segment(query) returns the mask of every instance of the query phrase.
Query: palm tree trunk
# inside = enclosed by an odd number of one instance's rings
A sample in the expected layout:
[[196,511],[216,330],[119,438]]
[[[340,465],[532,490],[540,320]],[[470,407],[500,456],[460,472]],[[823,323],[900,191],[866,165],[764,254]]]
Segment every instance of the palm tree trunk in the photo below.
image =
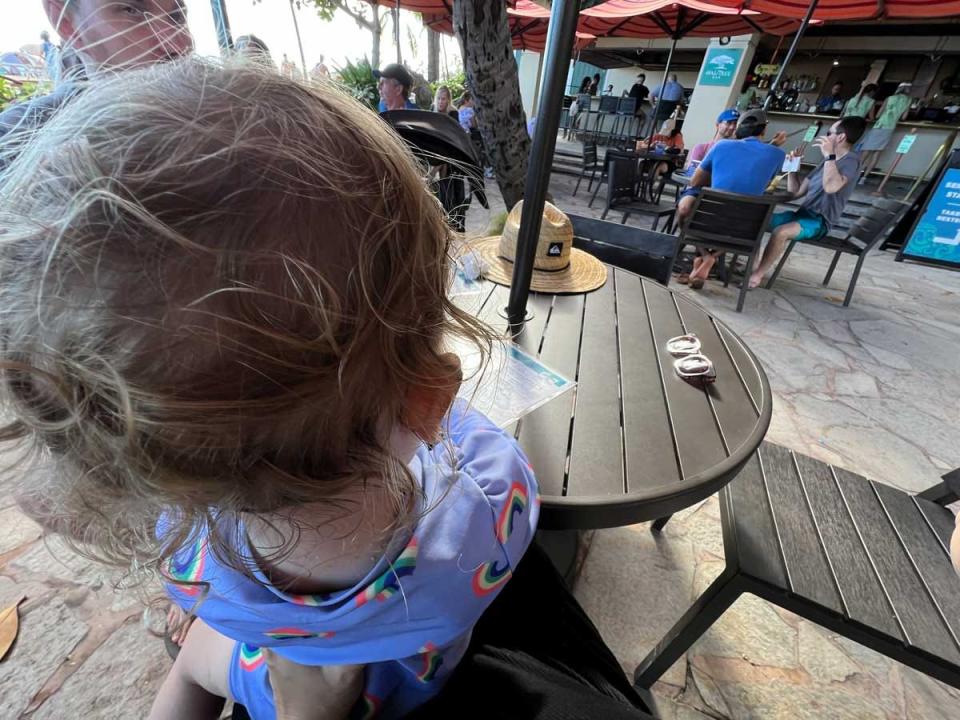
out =
[[517,68],[514,58],[505,3],[486,0],[453,0],[453,27],[460,44],[468,86],[474,96],[478,125],[507,208],[512,208],[523,196],[530,143],[526,130],[526,119],[522,104]]
[[433,83],[439,79],[439,63],[440,41],[439,33],[427,27],[427,49],[428,53],[427,74],[427,81]]
[[370,29],[372,36],[372,43],[370,63],[372,68],[376,69],[380,67],[380,49],[382,29],[379,11],[379,5],[374,2],[371,4],[372,16]]

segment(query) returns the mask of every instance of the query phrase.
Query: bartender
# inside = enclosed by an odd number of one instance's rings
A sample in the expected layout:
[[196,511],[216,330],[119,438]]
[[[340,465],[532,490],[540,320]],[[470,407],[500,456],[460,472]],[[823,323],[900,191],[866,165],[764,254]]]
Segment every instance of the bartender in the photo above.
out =
[[843,82],[837,82],[833,84],[830,95],[826,95],[819,100],[816,105],[817,111],[822,114],[840,114],[844,106],[844,99],[841,94],[843,87]]

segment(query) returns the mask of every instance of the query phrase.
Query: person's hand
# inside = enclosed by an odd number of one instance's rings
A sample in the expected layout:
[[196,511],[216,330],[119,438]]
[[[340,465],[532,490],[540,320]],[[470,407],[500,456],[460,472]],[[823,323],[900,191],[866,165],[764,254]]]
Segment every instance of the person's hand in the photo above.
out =
[[360,696],[364,685],[364,665],[306,666],[291,662],[264,647],[264,654],[268,668],[269,681],[273,689],[277,720],[344,720]]
[[781,147],[787,141],[788,137],[786,131],[780,131],[775,134],[770,142],[773,146]]
[[816,138],[813,142],[814,146],[820,150],[824,158],[836,153],[839,142],[839,135],[824,135]]

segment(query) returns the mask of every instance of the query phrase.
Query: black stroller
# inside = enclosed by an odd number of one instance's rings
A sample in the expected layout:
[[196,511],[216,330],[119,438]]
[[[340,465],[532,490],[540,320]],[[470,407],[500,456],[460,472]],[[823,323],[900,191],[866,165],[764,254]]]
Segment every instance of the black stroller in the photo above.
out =
[[465,213],[474,195],[483,207],[489,208],[484,186],[483,170],[469,136],[452,117],[442,113],[418,110],[396,110],[384,112],[382,116],[407,143],[416,156],[430,166],[435,176],[433,183],[434,191],[447,214],[450,225],[459,232],[465,231]]

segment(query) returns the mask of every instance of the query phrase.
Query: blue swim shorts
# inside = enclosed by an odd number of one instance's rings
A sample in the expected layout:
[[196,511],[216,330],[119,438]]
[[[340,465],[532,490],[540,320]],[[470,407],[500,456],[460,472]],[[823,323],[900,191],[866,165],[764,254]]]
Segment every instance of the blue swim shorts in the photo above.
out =
[[816,240],[824,236],[828,232],[829,228],[823,216],[802,208],[795,211],[786,211],[774,213],[772,217],[770,227],[771,231],[782,225],[796,221],[801,227],[801,231],[795,240]]

